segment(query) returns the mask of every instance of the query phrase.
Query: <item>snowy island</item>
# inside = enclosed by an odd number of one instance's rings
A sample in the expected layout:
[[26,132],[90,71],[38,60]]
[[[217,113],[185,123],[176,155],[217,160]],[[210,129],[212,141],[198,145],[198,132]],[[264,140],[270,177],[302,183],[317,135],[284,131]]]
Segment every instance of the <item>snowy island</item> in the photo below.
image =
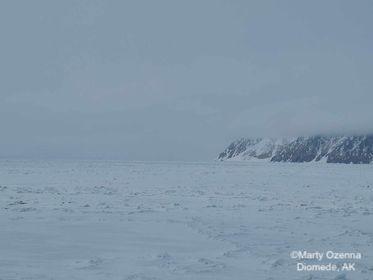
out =
[[352,136],[316,136],[306,137],[284,138],[258,138],[254,139],[248,138],[242,138],[231,143],[218,157],[219,160],[265,160],[275,162],[311,162],[344,163],[352,163],[356,164],[365,163],[372,163],[373,159],[373,134],[368,135]]

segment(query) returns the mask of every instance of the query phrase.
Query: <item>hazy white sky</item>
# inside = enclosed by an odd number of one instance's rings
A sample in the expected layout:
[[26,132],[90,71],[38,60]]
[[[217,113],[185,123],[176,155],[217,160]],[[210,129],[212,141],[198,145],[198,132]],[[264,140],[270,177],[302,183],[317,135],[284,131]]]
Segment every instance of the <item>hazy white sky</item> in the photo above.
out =
[[0,128],[0,157],[78,157],[119,158],[127,160],[211,160],[234,138],[244,136],[268,136],[323,133],[360,133],[373,132],[373,50],[373,1],[367,1],[189,1],[92,1],[0,1]]

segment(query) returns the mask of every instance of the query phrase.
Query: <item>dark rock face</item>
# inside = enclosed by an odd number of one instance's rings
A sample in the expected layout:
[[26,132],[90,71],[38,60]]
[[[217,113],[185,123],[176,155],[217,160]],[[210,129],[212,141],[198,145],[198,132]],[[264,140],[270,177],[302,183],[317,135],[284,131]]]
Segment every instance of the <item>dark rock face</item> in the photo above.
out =
[[283,161],[296,162],[309,162],[314,160],[318,161],[322,159],[327,153],[334,141],[334,139],[320,136],[315,136],[311,137],[299,137],[292,141],[288,145],[284,145],[271,159],[271,161],[279,162]]
[[332,150],[328,155],[327,162],[334,163],[371,163],[373,160],[373,134],[368,136],[362,136],[348,137]]
[[324,160],[329,163],[371,163],[373,160],[373,135],[365,135],[361,136],[323,136],[299,137],[292,139],[274,139],[270,138],[264,139],[251,139],[243,138],[230,144],[227,149],[218,156],[218,160],[239,159],[243,160],[255,158],[260,159],[266,159],[275,162],[307,162]]

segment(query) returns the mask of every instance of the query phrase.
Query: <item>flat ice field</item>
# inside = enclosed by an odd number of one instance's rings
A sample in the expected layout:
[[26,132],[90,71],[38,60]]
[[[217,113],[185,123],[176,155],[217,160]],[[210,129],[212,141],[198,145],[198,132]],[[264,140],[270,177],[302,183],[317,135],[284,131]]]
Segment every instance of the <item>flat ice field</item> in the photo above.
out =
[[[0,279],[65,279],[175,280],[222,279],[232,280],[291,279],[373,279],[373,165],[259,163],[129,163],[117,161],[9,161],[1,160],[0,165]],[[289,258],[293,250],[325,253],[329,251],[346,253],[353,252],[362,254],[361,259],[343,259],[301,260]],[[297,262],[308,264],[331,264],[355,263],[355,271],[320,272],[316,271],[297,271]]]

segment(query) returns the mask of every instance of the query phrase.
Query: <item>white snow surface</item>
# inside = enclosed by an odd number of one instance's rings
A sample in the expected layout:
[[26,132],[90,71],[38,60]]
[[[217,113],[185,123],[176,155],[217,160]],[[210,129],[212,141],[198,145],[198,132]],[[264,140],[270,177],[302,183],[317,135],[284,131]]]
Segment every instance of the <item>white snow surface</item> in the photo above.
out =
[[[0,280],[25,279],[117,279],[124,280],[193,279],[229,280],[294,279],[373,279],[373,165],[324,165],[257,162],[167,163],[132,163],[116,161],[36,161],[2,160],[0,164]],[[352,260],[356,265],[356,272],[296,272],[296,261],[288,256],[292,250],[351,252],[361,252],[362,260]],[[338,264],[347,260],[325,261]]]
[[287,143],[291,142],[294,138],[265,138],[261,139],[256,139],[256,143],[252,145],[247,146],[245,151],[227,160],[234,160],[238,161],[242,160],[261,161],[270,161],[271,159],[282,146]]

